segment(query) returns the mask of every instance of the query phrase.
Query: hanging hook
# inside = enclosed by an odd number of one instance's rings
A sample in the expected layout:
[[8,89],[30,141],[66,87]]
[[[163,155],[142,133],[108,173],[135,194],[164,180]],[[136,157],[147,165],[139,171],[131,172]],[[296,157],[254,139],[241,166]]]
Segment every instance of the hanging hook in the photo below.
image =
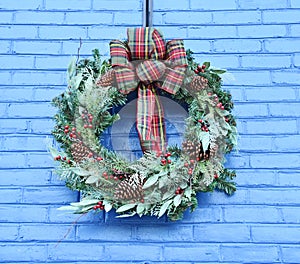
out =
[[143,11],[143,27],[152,27],[153,25],[152,21],[153,13],[153,0],[144,0]]

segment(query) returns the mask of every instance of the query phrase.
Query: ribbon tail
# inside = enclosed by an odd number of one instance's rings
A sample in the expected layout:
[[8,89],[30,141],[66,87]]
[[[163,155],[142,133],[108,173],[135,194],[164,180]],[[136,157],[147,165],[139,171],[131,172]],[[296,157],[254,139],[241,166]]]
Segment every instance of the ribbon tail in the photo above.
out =
[[147,152],[156,152],[158,156],[162,154],[165,150],[166,144],[166,137],[164,121],[164,115],[162,106],[154,86],[150,85],[147,86],[141,83],[138,89],[137,112],[137,128],[139,136],[141,147],[144,153]]

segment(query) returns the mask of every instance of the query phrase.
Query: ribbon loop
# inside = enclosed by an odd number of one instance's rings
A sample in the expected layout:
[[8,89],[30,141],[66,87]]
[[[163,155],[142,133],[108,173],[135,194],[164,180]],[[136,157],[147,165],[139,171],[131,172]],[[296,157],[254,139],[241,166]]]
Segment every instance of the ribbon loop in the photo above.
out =
[[[119,91],[126,94],[138,88],[137,115],[137,129],[139,134],[140,142],[143,151],[155,151],[159,155],[165,151],[166,144],[165,129],[163,115],[163,109],[157,93],[156,88],[159,87],[169,93],[174,94],[178,91],[184,78],[184,73],[187,65],[186,54],[184,48],[183,40],[173,40],[166,43],[160,31],[156,29],[147,27],[145,28],[129,28],[127,32],[128,38],[128,45],[118,40],[111,41],[110,46],[111,61],[114,68]],[[162,85],[156,85],[157,82],[162,82]]]

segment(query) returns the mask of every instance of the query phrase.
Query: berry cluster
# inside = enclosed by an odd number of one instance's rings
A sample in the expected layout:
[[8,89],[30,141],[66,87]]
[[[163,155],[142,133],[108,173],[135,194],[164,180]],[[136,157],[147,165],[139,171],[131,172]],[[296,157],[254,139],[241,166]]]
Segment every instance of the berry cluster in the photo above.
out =
[[81,116],[84,122],[84,128],[88,129],[86,128],[92,129],[93,127],[92,123],[93,121],[93,115],[89,113],[88,112],[87,110],[83,110],[82,114]]
[[164,155],[164,158],[161,159],[161,164],[164,166],[168,164],[171,164],[172,162],[169,158],[171,157],[171,153],[169,152]]
[[62,157],[59,155],[55,157],[54,158],[55,161],[60,161],[67,162],[69,165],[71,162],[71,160],[66,158],[67,157]]
[[207,132],[209,131],[209,128],[207,127],[211,126],[205,121],[201,119],[199,119],[198,122],[199,123],[201,124],[201,130]]
[[194,166],[193,164],[196,162],[194,160],[190,160],[190,163],[186,162],[184,165],[187,169],[188,167],[188,174],[191,175],[193,174],[193,170]]
[[196,67],[198,68],[193,71],[197,74],[200,72],[204,73],[205,71],[206,65],[203,64],[202,66],[200,65],[199,65]]
[[175,192],[175,194],[179,195],[177,194],[183,194],[184,192],[184,190],[180,187],[178,187]]
[[123,176],[118,176],[120,177],[116,176],[112,175],[114,174],[108,174],[107,172],[103,172],[102,176],[107,180],[109,179],[117,181],[123,178]]
[[93,207],[94,210],[101,209],[99,210],[104,210],[105,207],[104,206],[102,201],[99,201],[98,204]]

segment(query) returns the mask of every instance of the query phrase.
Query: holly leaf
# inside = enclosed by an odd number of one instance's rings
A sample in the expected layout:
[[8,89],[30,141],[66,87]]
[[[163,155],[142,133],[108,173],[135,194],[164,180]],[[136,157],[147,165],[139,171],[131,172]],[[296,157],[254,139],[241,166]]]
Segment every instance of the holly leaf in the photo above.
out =
[[226,70],[218,69],[211,69],[211,72],[218,74],[222,74],[226,73]]
[[206,66],[206,69],[209,69],[210,65],[210,62],[205,62],[202,64]]
[[151,176],[145,183],[143,186],[143,189],[146,189],[150,187],[156,183],[158,179],[159,175],[158,174],[154,174],[156,175]]
[[122,206],[115,211],[118,213],[120,213],[131,209],[135,207],[136,206],[135,202],[134,204],[127,204]]

